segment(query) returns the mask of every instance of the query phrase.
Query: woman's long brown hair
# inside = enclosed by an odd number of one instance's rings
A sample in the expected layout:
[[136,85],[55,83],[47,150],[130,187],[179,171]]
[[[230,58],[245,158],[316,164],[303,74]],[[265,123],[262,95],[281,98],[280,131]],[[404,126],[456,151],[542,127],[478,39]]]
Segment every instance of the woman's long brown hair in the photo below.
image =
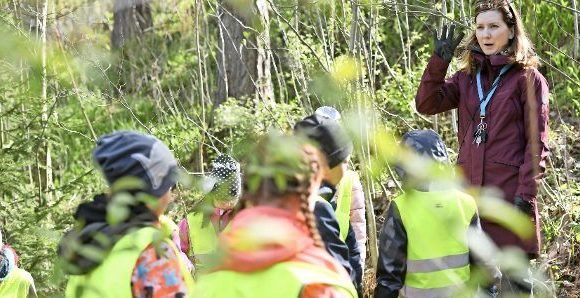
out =
[[[478,15],[483,12],[493,10],[499,11],[503,17],[503,21],[507,24],[509,28],[513,28],[514,32],[514,37],[510,42],[507,49],[504,51],[506,55],[510,56],[512,63],[516,63],[520,65],[524,68],[534,68],[538,66],[539,62],[532,43],[527,36],[522,23],[521,18],[518,12],[508,0],[478,0],[475,4],[475,11],[474,24]],[[470,74],[473,73],[476,67],[472,52],[474,48],[479,48],[475,32],[475,29],[464,41],[460,47],[460,69]]]

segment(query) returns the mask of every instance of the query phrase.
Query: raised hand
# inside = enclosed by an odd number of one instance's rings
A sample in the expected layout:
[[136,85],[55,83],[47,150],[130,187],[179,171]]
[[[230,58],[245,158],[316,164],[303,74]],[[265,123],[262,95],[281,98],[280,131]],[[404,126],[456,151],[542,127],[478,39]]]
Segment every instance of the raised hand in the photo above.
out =
[[434,40],[435,48],[435,52],[439,57],[448,62],[452,60],[455,50],[463,38],[465,33],[460,32],[456,38],[452,37],[454,36],[455,25],[451,24],[448,28],[447,24],[443,26],[441,34],[435,32]]

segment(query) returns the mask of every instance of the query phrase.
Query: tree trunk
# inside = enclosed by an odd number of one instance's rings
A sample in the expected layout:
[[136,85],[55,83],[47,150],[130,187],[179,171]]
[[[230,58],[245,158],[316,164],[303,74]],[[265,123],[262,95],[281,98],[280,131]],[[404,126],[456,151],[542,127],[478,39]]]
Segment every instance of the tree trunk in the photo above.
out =
[[256,4],[258,15],[260,19],[261,29],[257,38],[257,75],[257,99],[265,101],[274,104],[274,96],[271,72],[271,49],[269,29],[270,22],[269,17],[269,5],[268,0],[257,0]]
[[153,20],[149,0],[115,0],[114,7],[114,24],[111,41],[112,43],[112,47],[116,49],[121,48],[129,41],[135,39],[140,39],[144,32],[153,27]]
[[[50,104],[47,95],[48,80],[47,73],[47,34],[48,0],[44,0],[42,5],[41,16],[40,36],[42,47],[41,59],[42,63],[42,78],[41,95],[42,107],[41,122],[44,129],[48,128],[49,114],[49,108]],[[40,158],[37,162],[40,176],[39,183],[39,206],[41,207],[45,205],[42,193],[46,192],[46,198],[50,201],[50,191],[53,187],[52,162],[50,142],[46,139],[42,145],[42,149],[39,150]]]
[[572,55],[576,60],[579,56],[580,46],[580,30],[578,9],[577,7],[576,0],[571,0],[572,10],[573,8],[574,20],[574,36],[573,55]]
[[[268,29],[269,24],[268,5],[267,0],[258,0],[250,5],[234,4],[239,1],[222,0],[219,11],[218,72],[217,92],[214,101],[216,107],[230,97],[239,99],[245,97],[254,97],[271,100],[273,95],[270,70],[271,56],[268,51],[270,43]],[[260,24],[253,27],[252,24]]]

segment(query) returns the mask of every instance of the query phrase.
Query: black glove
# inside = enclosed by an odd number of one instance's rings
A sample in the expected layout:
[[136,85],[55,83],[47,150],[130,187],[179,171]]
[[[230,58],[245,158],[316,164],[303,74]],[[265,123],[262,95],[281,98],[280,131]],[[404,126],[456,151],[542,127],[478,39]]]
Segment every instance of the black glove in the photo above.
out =
[[441,58],[447,62],[451,61],[454,55],[455,50],[463,38],[465,33],[460,32],[456,39],[453,38],[455,27],[453,24],[449,26],[449,31],[447,25],[444,25],[441,34],[438,34],[438,32],[435,32],[434,40],[435,48],[435,53]]
[[533,209],[533,204],[529,201],[525,200],[521,197],[520,196],[516,196],[514,200],[514,204],[517,209],[526,214],[529,215],[532,213]]

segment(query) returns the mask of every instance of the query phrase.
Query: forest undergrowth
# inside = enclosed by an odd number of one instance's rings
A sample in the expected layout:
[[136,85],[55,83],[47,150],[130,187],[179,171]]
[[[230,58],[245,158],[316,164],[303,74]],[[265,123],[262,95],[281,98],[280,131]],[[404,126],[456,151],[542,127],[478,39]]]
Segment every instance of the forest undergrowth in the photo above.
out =
[[[97,137],[113,130],[132,129],[154,134],[171,148],[182,166],[197,178],[218,153],[248,154],[239,146],[274,127],[288,131],[295,122],[322,105],[332,105],[355,120],[350,127],[357,142],[352,164],[361,174],[366,195],[370,197],[369,231],[379,231],[388,202],[401,192],[391,167],[383,167],[379,176],[371,173],[377,145],[367,136],[380,128],[397,137],[410,129],[432,128],[441,134],[449,149],[452,160],[456,159],[458,148],[452,112],[429,118],[416,113],[413,100],[423,70],[432,50],[432,34],[445,23],[453,23],[468,31],[472,20],[472,1],[454,0],[433,1],[423,0],[339,0],[335,1],[283,0],[160,1],[0,0],[0,201],[0,225],[6,240],[20,253],[22,266],[33,274],[41,297],[62,297],[65,280],[56,257],[56,244],[64,232],[72,227],[75,207],[106,188],[91,161],[91,150]],[[542,62],[540,70],[550,83],[550,156],[539,198],[544,239],[542,254],[536,265],[546,273],[546,283],[557,297],[580,297],[580,89],[578,10],[568,1],[515,0]],[[181,188],[170,214],[174,219],[182,218],[199,197]],[[365,289],[372,292],[375,252],[369,251]],[[376,245],[376,235],[369,234],[369,249]]]

